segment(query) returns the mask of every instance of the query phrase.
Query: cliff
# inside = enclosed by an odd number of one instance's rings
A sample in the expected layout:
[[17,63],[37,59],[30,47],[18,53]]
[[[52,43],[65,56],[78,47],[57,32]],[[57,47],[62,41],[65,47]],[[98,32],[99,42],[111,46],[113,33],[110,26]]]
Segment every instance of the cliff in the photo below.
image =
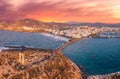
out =
[[37,49],[33,49],[27,48],[28,49],[20,50],[5,50],[1,52],[0,53],[0,79],[82,79],[82,74],[79,68],[73,62],[63,55],[60,51],[50,50]]

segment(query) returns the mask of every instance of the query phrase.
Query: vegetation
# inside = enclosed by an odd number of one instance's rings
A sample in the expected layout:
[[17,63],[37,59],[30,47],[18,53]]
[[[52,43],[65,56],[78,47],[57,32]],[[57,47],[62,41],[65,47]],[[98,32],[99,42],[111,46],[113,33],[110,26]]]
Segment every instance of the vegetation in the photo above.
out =
[[[82,79],[82,76],[80,70],[76,68],[76,65],[63,55],[59,52],[61,51],[44,50],[38,49],[34,50],[36,49],[29,49],[29,48],[24,50],[20,53],[24,54],[24,60],[25,64],[21,64],[19,60],[19,50],[10,50],[2,51],[0,54],[0,69],[2,72],[0,78],[1,79],[3,78],[8,79]],[[4,70],[3,68],[4,66]]]

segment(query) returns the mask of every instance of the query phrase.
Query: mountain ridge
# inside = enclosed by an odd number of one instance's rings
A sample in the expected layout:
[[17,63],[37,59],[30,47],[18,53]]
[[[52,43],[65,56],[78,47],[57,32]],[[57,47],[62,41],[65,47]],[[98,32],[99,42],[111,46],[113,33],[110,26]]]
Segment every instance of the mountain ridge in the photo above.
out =
[[7,22],[7,21],[0,22],[0,25],[3,25],[1,24],[6,25],[13,26],[17,25],[21,26],[20,25],[35,26],[38,26],[43,25],[40,27],[46,27],[44,26],[49,27],[57,27],[55,28],[59,27],[72,26],[87,26],[100,27],[104,26],[107,27],[120,27],[120,23],[105,23],[97,22],[93,23],[87,22],[73,22],[75,21],[71,22],[73,21],[63,23],[57,22],[44,22],[37,20],[36,20],[29,18],[24,18],[26,19],[16,20],[11,22]]

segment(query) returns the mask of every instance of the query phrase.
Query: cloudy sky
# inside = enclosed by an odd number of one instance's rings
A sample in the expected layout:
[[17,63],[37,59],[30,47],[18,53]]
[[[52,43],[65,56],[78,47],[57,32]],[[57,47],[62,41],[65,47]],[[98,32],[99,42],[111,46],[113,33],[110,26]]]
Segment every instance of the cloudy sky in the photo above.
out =
[[114,23],[120,23],[120,0],[0,0],[0,21],[8,21],[21,19],[28,18],[36,19],[41,21],[52,22],[50,21],[61,22],[75,21],[80,22],[97,22]]

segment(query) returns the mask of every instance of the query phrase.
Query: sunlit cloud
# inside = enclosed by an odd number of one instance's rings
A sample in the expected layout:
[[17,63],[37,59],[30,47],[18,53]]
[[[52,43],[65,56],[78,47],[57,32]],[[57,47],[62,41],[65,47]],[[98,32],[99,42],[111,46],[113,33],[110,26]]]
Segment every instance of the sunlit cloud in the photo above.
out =
[[65,22],[69,21],[86,22],[98,22],[115,23],[120,22],[120,14],[119,16],[120,10],[120,1],[118,0],[104,0],[106,1],[100,0],[4,0],[0,0],[0,18],[1,16],[0,20],[13,20],[27,18],[31,18],[43,21],[52,21]]

